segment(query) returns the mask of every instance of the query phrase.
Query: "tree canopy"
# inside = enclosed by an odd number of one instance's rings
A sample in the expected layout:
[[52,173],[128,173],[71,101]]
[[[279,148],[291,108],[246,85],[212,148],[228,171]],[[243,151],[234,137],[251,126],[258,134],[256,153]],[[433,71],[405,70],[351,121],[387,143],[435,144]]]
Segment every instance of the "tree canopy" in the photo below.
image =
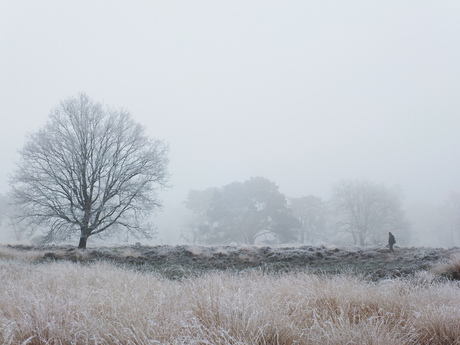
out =
[[114,230],[122,228],[137,236],[148,236],[152,230],[144,222],[151,212],[161,206],[158,191],[168,185],[168,145],[161,141],[147,136],[143,127],[132,119],[130,113],[122,109],[112,109],[92,100],[85,93],[63,101],[51,111],[47,124],[41,129],[29,135],[23,148],[20,152],[21,159],[11,180],[12,191],[11,195],[16,203],[21,207],[21,220],[36,229],[44,229],[47,241],[58,240],[76,233],[80,234],[79,248],[85,248],[88,237],[110,230]]
[[248,244],[254,244],[257,238],[268,235],[274,241],[278,240],[284,243],[294,240],[293,229],[298,226],[296,220],[291,214],[287,206],[287,198],[279,192],[275,183],[263,177],[254,177],[244,182],[234,182],[217,189],[199,192],[191,190],[185,203],[188,208],[194,212],[197,217],[194,228],[195,238],[205,243],[228,243],[232,242]]

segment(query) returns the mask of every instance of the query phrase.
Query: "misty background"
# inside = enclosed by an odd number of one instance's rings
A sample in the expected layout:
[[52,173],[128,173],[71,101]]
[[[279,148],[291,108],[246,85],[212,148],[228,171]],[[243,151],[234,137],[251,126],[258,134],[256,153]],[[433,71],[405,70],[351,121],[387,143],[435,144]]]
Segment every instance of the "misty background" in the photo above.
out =
[[154,218],[160,234],[152,243],[177,244],[187,215],[183,203],[189,191],[221,186],[255,176],[263,176],[275,182],[287,197],[314,195],[327,201],[335,184],[341,180],[355,179],[400,186],[405,196],[404,206],[413,228],[412,245],[449,246],[437,231],[440,208],[452,192],[460,192],[460,66],[460,3],[456,1],[414,1],[369,2],[353,1],[281,1],[140,1],[136,2],[106,1],[91,2],[29,1],[0,3],[0,99],[2,118],[0,129],[0,195],[9,192],[8,179],[26,135],[44,125],[51,109],[61,100],[81,92],[109,106],[127,108],[136,121],[145,125],[149,135],[168,142],[172,188],[163,192],[164,210]]

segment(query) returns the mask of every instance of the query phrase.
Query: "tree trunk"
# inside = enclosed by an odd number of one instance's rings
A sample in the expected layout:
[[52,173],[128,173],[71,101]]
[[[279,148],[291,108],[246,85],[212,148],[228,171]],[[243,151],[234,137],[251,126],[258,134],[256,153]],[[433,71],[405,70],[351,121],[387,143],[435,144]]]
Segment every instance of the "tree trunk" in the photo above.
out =
[[355,233],[353,232],[351,233],[353,238],[353,243],[355,247],[357,244],[357,238]]
[[78,249],[86,249],[87,240],[88,236],[82,231],[78,247]]
[[365,236],[364,238],[363,234],[359,233],[359,238],[360,246],[363,247],[365,246]]

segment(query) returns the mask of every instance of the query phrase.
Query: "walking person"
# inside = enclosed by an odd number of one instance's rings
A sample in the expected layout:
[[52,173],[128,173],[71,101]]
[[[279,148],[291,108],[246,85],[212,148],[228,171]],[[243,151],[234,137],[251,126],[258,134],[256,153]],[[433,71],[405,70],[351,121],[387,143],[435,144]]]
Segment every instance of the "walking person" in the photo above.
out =
[[396,242],[394,235],[390,232],[389,233],[389,238],[388,243],[390,248],[390,252],[394,252],[393,247]]

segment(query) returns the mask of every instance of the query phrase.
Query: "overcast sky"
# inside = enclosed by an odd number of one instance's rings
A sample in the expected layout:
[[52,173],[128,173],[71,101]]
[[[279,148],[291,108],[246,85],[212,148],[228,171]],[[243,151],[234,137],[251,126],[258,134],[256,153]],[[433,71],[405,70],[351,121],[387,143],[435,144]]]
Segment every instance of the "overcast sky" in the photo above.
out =
[[169,142],[173,189],[162,194],[166,209],[183,200],[189,190],[223,185],[261,175],[277,183],[281,192],[291,197],[313,194],[325,198],[329,197],[332,186],[341,179],[365,179],[390,185],[399,184],[409,200],[442,201],[452,189],[460,191],[460,1],[299,1],[234,1],[44,1],[38,1],[0,1],[0,194],[8,191],[7,179],[13,168],[26,134],[43,126],[51,109],[63,99],[85,92],[92,98],[108,105],[127,108],[136,120],[145,125],[150,135]]

